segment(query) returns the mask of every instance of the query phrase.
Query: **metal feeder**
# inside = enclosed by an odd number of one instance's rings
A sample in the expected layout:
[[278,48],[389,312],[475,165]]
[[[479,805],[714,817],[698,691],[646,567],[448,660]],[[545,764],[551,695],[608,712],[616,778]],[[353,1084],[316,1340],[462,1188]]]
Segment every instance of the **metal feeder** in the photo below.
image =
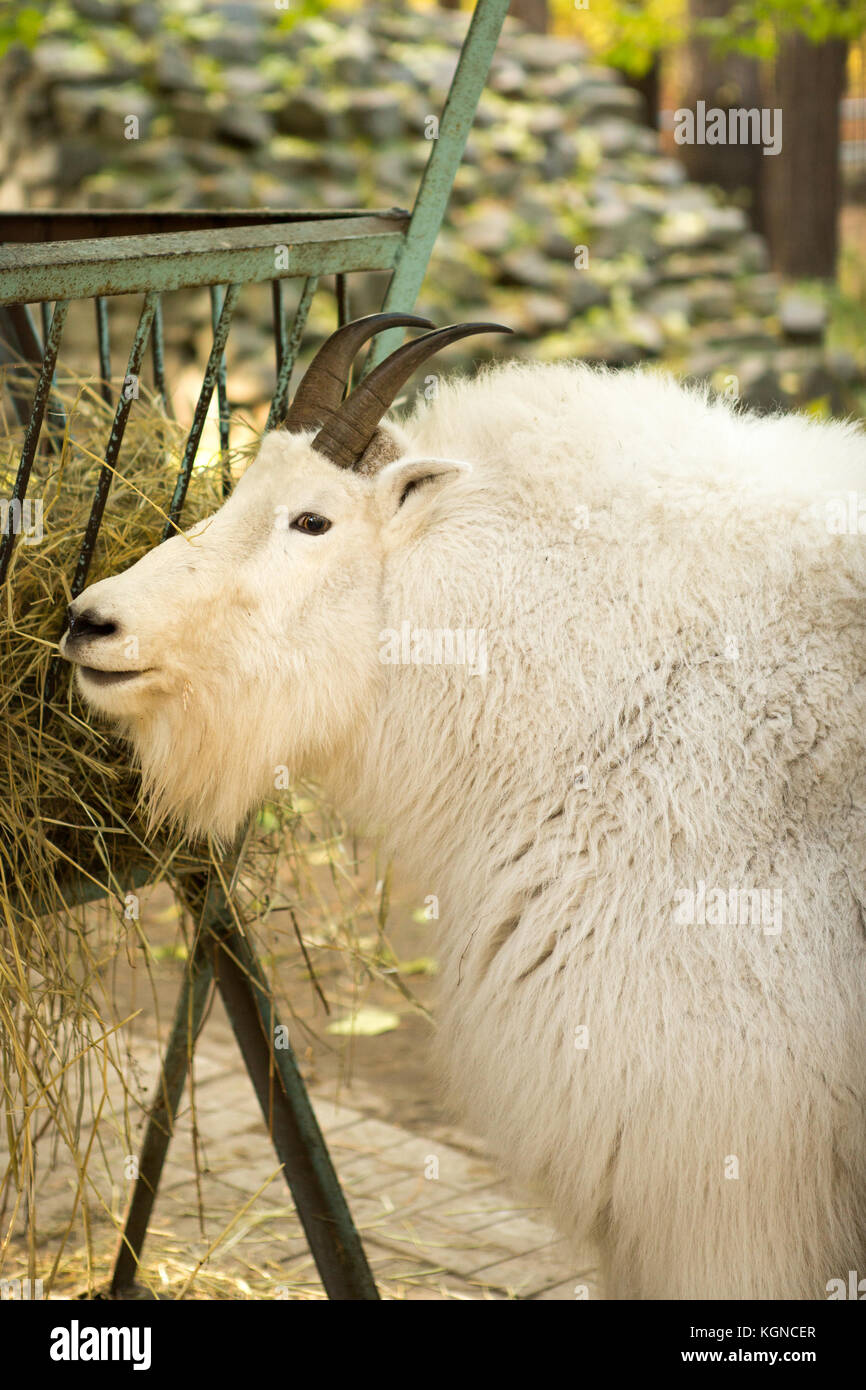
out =
[[[91,298],[95,306],[99,377],[105,402],[112,402],[107,298],[138,293],[144,296],[124,375],[138,377],[150,345],[154,386],[168,407],[163,352],[163,296],[177,290],[210,286],[213,322],[212,344],[171,504],[171,523],[179,520],[208,408],[217,392],[221,449],[228,451],[229,435],[224,353],[233,315],[244,284],[271,283],[277,376],[267,427],[274,425],[285,411],[291,373],[320,278],[335,275],[339,322],[349,319],[346,276],[355,271],[392,270],[382,309],[410,312],[421,286],[508,7],[508,0],[478,0],[411,214],[395,208],[384,211],[79,212],[0,213],[0,361],[30,363],[39,371],[33,399],[12,381],[12,403],[26,431],[12,499],[23,504],[40,439],[70,301]],[[236,926],[220,884],[204,865],[184,883],[199,923],[140,1156],[140,1162],[111,1281],[111,1293],[122,1298],[133,1284],[183,1089],[212,982],[219,989],[326,1292],[331,1299],[377,1299],[379,1294],[292,1051],[273,1046],[277,1020],[258,960]],[[133,400],[120,393],[83,543],[73,565],[72,597],[84,590]],[[0,585],[5,584],[15,540],[12,506],[0,544]],[[290,325],[283,304],[284,281],[303,279],[298,308]],[[400,330],[378,337],[367,360],[372,366],[397,345]],[[101,895],[84,877],[69,887],[80,903]],[[286,268],[275,271],[274,245],[287,247]],[[37,330],[29,306],[40,305],[41,332]],[[50,700],[56,667],[44,695]]]

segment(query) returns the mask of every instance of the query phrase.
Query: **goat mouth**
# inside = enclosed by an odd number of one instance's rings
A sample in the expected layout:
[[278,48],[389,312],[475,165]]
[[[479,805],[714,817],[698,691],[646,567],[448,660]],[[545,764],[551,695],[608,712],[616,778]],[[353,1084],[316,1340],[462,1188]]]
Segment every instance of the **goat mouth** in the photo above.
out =
[[120,670],[114,671],[91,667],[84,665],[79,665],[78,670],[88,681],[100,687],[104,687],[124,684],[148,672],[151,668],[147,668],[143,670]]

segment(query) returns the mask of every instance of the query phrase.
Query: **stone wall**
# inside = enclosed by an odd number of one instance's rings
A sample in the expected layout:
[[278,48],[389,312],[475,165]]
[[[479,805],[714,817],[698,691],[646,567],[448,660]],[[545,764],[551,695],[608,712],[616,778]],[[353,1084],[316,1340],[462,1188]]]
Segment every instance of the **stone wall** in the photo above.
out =
[[[508,20],[419,305],[441,322],[473,316],[502,319],[518,330],[512,351],[548,359],[572,355],[617,365],[652,357],[730,390],[762,408],[795,404],[841,412],[857,410],[864,363],[823,345],[824,308],[801,291],[784,291],[768,269],[766,247],[736,206],[687,181],[681,164],[660,154],[656,134],[643,123],[640,97],[613,71],[594,63],[577,42],[526,34]],[[4,207],[377,207],[409,205],[429,152],[432,117],[441,111],[467,18],[440,10],[372,9],[315,19],[292,27],[271,4],[117,3],[106,0],[74,0],[53,6],[38,46],[6,55],[5,173],[0,195]],[[382,276],[355,280],[353,308],[361,313],[379,307]]]

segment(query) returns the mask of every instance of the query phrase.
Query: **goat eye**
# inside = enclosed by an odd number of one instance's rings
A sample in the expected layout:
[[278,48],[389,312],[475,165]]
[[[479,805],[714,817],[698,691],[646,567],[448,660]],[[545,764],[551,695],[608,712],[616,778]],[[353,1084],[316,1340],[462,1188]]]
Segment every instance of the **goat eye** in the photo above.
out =
[[332,524],[330,520],[316,513],[302,513],[293,520],[291,524],[292,528],[310,535],[320,535],[329,530]]

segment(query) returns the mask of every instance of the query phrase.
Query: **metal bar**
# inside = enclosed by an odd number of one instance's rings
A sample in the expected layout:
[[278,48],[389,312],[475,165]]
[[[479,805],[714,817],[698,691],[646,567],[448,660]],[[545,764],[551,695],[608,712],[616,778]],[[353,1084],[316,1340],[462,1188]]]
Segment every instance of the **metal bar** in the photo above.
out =
[[111,1283],[111,1292],[119,1293],[130,1288],[134,1281],[187,1076],[189,1072],[196,1038],[202,1026],[213,977],[209,933],[202,927],[194,952],[189,959],[170,1037],[161,1070],[158,1094],[150,1113],[139,1160],[138,1172],[117,1253]]
[[265,428],[266,432],[277,427],[280,420],[284,418],[288,405],[289,382],[308,317],[310,306],[318,284],[318,277],[307,277],[302,291],[289,339],[279,368],[277,382]]
[[0,243],[25,243],[83,239],[97,237],[140,236],[162,233],[230,227],[268,225],[379,216],[391,218],[398,212],[408,221],[408,212],[402,209],[300,209],[270,208],[225,210],[203,209],[165,209],[157,211],[116,209],[96,210],[55,209],[0,211]]
[[[442,114],[438,133],[423,175],[402,249],[383,304],[383,310],[411,311],[415,303],[445,211],[505,17],[509,7],[509,0],[480,0],[476,5]],[[377,335],[364,366],[366,372],[399,346],[403,335],[399,329]]]
[[[227,498],[231,490],[232,483],[229,458],[229,437],[230,419],[227,395],[226,374],[226,359],[224,351],[219,358],[216,381],[218,408],[218,420],[223,498]],[[225,289],[220,286],[210,286],[212,330],[216,334]]]
[[[335,278],[335,288],[337,301],[338,327],[341,327],[349,322],[351,318],[349,290],[347,276],[339,273]],[[351,364],[343,394],[344,399],[350,392],[353,386],[356,374],[354,364]]]
[[233,924],[214,947],[214,975],[279,1158],[325,1289],[330,1299],[375,1300],[379,1296],[363,1248],[290,1046],[274,1047],[278,1020],[254,953]]
[[[0,303],[35,302],[54,297],[59,283],[74,298],[198,287],[212,284],[269,282],[276,278],[393,268],[402,247],[406,218],[401,211],[388,215],[273,224],[181,233],[158,233],[143,239],[137,236],[28,244],[8,243],[0,247]],[[288,248],[275,275],[274,246]]]
[[184,886],[184,897],[199,922],[196,946],[188,964],[161,1073],[160,1088],[151,1112],[139,1161],[139,1170],[120,1240],[110,1288],[119,1295],[133,1284],[197,1037],[203,1023],[211,985],[215,977],[327,1294],[332,1298],[375,1300],[379,1296],[291,1048],[274,1047],[279,1023],[260,966],[248,943],[238,932],[218,880],[205,873],[194,875]]
[[277,376],[278,380],[288,348],[288,341],[284,300],[284,281],[276,278],[272,283],[272,309]]
[[242,286],[236,283],[228,285],[213,340],[190,432],[188,437],[169,512],[169,517],[160,539],[164,541],[177,532],[177,525],[188,487],[193,463],[199,444],[205,420],[217,378],[220,360],[224,351],[233,314]]
[[[49,425],[53,424],[61,435],[65,432],[66,420],[66,415],[62,405],[52,395],[49,399],[46,411]],[[50,327],[50,322],[53,307],[49,302],[43,301],[39,305],[42,331],[42,341],[43,347],[47,339]],[[60,445],[49,428],[43,438],[43,446],[53,453],[59,453]],[[52,376],[52,388],[56,388],[56,369]],[[25,304],[24,313],[29,316],[29,309]],[[53,421],[49,418],[53,416],[57,418]]]
[[4,381],[19,423],[26,426],[31,414],[31,402],[30,383],[16,374],[16,369],[23,366],[36,368],[42,362],[44,336],[41,340],[35,329],[27,304],[19,304],[0,307],[0,364],[11,367]]
[[335,288],[337,301],[338,321],[338,326],[341,327],[350,321],[350,308],[348,287],[346,275],[341,272],[335,276]]
[[130,383],[140,378],[142,362],[150,333],[156,308],[157,294],[151,290],[146,295],[128,359],[127,368],[106,449],[105,462],[100,472],[71,588],[71,597],[76,598],[85,587],[101,522],[111,485],[133,398]]
[[[71,598],[77,597],[85,588],[106,504],[111,487],[122,442],[135,393],[130,389],[131,382],[137,383],[140,377],[142,364],[155,313],[157,295],[150,291],[145,297],[129,356],[126,371],[106,448],[105,461],[98,478],[84,535],[71,585]],[[47,667],[42,693],[43,704],[48,706],[53,699],[59,674],[65,663],[57,653],[51,659]]]
[[[57,300],[46,342],[29,421],[26,431],[11,501],[24,502],[48,399],[69,304],[67,300]],[[0,586],[5,581],[15,542],[15,519],[14,510],[11,505],[8,510],[6,529],[0,541]]]
[[110,355],[110,340],[106,299],[98,295],[94,300],[96,317],[98,351],[100,371],[100,393],[105,404],[110,405],[112,401]]
[[152,346],[152,360],[154,384],[160,396],[165,414],[173,418],[174,413],[167,389],[165,373],[164,348],[164,330],[162,300],[160,295],[157,300],[153,329]]

